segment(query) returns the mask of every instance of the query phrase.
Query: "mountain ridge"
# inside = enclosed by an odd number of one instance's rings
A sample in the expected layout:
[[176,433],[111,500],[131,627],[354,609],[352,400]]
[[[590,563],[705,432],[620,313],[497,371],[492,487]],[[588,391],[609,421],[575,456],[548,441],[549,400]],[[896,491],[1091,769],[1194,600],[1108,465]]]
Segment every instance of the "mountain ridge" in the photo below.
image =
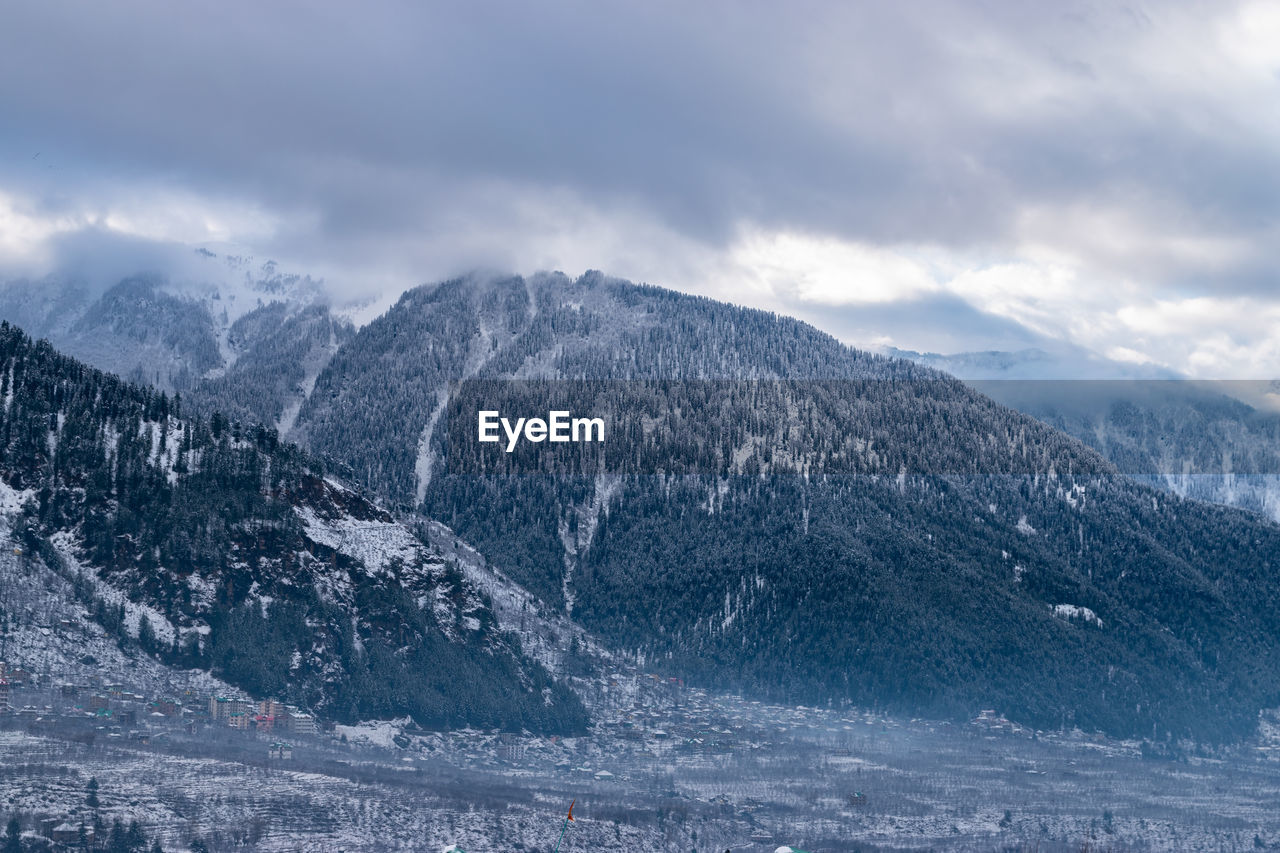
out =
[[[348,464],[356,477],[397,506],[442,521],[550,605],[637,659],[662,660],[694,681],[813,702],[848,701],[917,714],[963,717],[992,702],[1013,718],[1041,727],[1075,723],[1129,736],[1235,736],[1254,727],[1258,710],[1277,699],[1275,679],[1257,679],[1257,667],[1277,658],[1275,619],[1261,603],[1273,600],[1276,582],[1263,572],[1277,533],[1246,515],[1198,505],[1132,483],[1081,442],[992,401],[943,373],[851,349],[805,323],[593,274],[574,280],[557,275],[452,281],[411,291],[334,357],[299,416],[310,446]],[[449,424],[467,415],[440,416],[467,386],[487,382],[491,397],[525,414],[530,379],[578,386],[575,413],[606,411],[623,423],[632,404],[584,389],[619,381],[654,404],[624,444],[639,454],[607,483],[576,469],[448,469]],[[426,489],[419,477],[424,450],[434,460]],[[795,452],[800,463],[783,472],[772,460]]]

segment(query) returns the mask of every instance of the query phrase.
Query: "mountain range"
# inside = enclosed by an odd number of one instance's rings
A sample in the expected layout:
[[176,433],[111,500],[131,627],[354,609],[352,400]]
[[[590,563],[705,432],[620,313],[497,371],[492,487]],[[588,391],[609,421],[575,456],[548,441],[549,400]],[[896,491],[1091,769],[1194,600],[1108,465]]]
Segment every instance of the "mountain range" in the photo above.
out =
[[[10,487],[51,496],[30,513],[32,534],[168,620],[177,638],[202,636],[188,661],[260,691],[302,654],[311,704],[343,717],[400,713],[429,664],[416,649],[448,649],[480,694],[450,718],[438,686],[416,697],[415,716],[436,725],[481,718],[533,728],[572,730],[584,720],[570,693],[518,647],[464,566],[454,570],[425,528],[446,532],[526,602],[621,657],[702,684],[810,704],[850,703],[957,719],[990,707],[1039,728],[1069,725],[1146,738],[1234,739],[1255,729],[1259,710],[1280,700],[1280,583],[1274,575],[1280,528],[1252,513],[1204,503],[1135,480],[1097,449],[930,367],[852,349],[799,321],[592,274],[468,277],[410,290],[383,315],[356,329],[317,301],[268,300],[228,322],[195,312],[213,347],[173,328],[181,312],[152,311],[147,332],[129,325],[101,299],[77,315],[116,318],[58,333],[104,327],[142,369],[156,346],[184,353],[166,376],[184,389],[179,413],[170,397],[128,384],[129,423],[152,424],[126,469],[173,490],[160,507],[128,484],[111,523],[93,516],[122,487],[110,437],[134,432],[100,411],[101,394],[58,392],[60,373],[91,374],[46,347],[23,343],[49,362],[41,405],[24,416],[26,439],[5,456]],[[525,415],[556,404],[606,418],[612,438],[593,452],[488,454],[466,441],[479,401]],[[97,425],[76,442],[75,479],[61,478],[61,457],[39,449],[80,419]],[[396,675],[364,697],[372,643]],[[246,636],[274,651],[265,664],[236,675]],[[161,299],[164,283],[130,280],[111,298]],[[336,588],[335,568],[364,577],[342,600],[302,591]],[[528,699],[540,690],[550,697],[545,714]],[[423,615],[432,594],[451,608]],[[368,657],[341,657],[360,640]],[[229,488],[211,501],[198,489]]]

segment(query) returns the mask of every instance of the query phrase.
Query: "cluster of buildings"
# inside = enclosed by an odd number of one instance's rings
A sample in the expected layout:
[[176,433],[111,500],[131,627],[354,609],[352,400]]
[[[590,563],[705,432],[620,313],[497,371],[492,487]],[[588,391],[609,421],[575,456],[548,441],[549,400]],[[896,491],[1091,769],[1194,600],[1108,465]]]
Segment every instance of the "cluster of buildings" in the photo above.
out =
[[136,726],[145,722],[172,728],[183,727],[191,734],[203,726],[212,724],[272,735],[315,735],[318,730],[316,717],[293,706],[271,699],[260,701],[187,692],[177,696],[154,698],[94,676],[87,683],[47,685],[43,698],[54,702],[40,708],[28,705],[19,710],[21,689],[36,687],[38,681],[22,670],[8,667],[0,660],[0,713],[14,713],[98,718],[100,723],[118,726]]
[[262,732],[283,732],[306,735],[315,734],[317,730],[315,718],[293,706],[283,704],[273,699],[258,701],[222,697],[209,698],[208,714],[211,721],[234,728]]
[[12,695],[13,688],[33,684],[33,677],[25,671],[17,668],[7,667],[5,661],[0,661],[0,713],[5,713],[13,710]]
[[995,709],[983,709],[970,723],[975,726],[992,733],[1017,734],[1025,734],[1028,730],[1021,726],[1008,720],[1003,714],[999,714]]

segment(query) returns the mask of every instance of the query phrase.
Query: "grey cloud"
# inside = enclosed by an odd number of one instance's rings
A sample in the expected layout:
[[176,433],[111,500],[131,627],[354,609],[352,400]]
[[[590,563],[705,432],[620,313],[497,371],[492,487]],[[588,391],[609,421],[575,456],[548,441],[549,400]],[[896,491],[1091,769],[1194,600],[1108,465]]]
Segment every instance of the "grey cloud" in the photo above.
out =
[[[1209,234],[1265,234],[1277,223],[1277,149],[1246,117],[1217,134],[1203,104],[1181,101],[1108,62],[1154,26],[1141,11],[1083,4],[677,4],[673,3],[267,4],[229,2],[204,15],[184,5],[135,2],[96,7],[54,2],[6,6],[0,28],[0,97],[11,131],[0,144],[0,181],[43,199],[88,192],[106,198],[134,180],[169,182],[197,192],[246,198],[278,214],[284,224],[271,250],[316,253],[318,263],[377,263],[461,226],[484,229],[485,207],[467,207],[494,186],[526,199],[565,193],[606,214],[623,205],[714,248],[725,245],[743,223],[824,233],[871,242],[929,242],[961,247],[1012,245],[1024,207],[1108,200],[1143,220]],[[1259,266],[1247,255],[1214,272],[1220,283],[1257,288]],[[1098,258],[1099,263],[1153,263],[1152,277],[1203,276],[1207,270],[1160,269],[1158,260]],[[1039,76],[1046,90],[1018,110],[1001,107]],[[65,166],[34,173],[27,158],[45,148]],[[522,256],[497,233],[492,251]],[[1092,252],[1086,234],[1071,248]]]

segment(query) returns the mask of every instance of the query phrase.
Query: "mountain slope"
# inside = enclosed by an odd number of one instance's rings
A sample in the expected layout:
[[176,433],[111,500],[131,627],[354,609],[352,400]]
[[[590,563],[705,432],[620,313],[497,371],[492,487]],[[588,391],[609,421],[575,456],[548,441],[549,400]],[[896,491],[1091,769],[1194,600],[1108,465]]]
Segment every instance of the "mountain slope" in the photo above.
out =
[[[298,429],[314,449],[336,457],[386,499],[444,522],[520,583],[612,644],[699,681],[811,702],[850,701],[908,712],[963,716],[990,705],[1036,726],[1079,725],[1127,735],[1233,737],[1254,729],[1259,709],[1280,700],[1277,555],[1280,533],[1245,514],[1183,501],[1135,484],[1082,444],[925,367],[854,351],[800,322],[589,274],[573,282],[562,276],[454,281],[409,292],[389,312],[360,331],[330,362],[298,417]],[[605,417],[616,440],[591,453],[552,453],[548,444],[511,454],[466,443],[483,406],[530,416],[558,406]]]
[[250,422],[274,426],[282,435],[288,436],[301,406],[310,394],[317,377],[328,361],[356,332],[352,324],[334,317],[324,305],[310,305],[300,308],[281,302],[272,302],[245,314],[228,328],[226,348],[230,364],[192,386],[187,396],[202,411],[217,411]]
[[70,580],[102,626],[172,664],[205,669],[257,696],[279,696],[343,721],[410,715],[425,726],[481,725],[548,731],[579,731],[586,720],[579,702],[520,652],[517,642],[497,629],[487,601],[457,568],[356,492],[325,478],[319,464],[263,427],[243,428],[221,416],[186,418],[169,397],[88,368],[0,323],[0,476],[21,508],[12,523],[27,551]]

